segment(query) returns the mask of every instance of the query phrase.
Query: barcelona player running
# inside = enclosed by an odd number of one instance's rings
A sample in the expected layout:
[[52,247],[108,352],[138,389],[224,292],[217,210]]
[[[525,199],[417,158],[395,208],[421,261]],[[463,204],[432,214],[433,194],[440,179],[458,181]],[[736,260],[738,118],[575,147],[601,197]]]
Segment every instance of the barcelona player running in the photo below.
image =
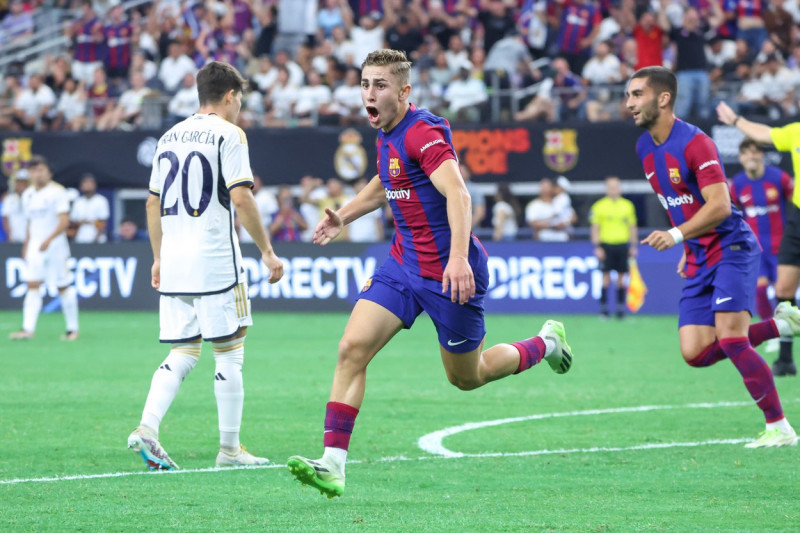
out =
[[687,279],[679,304],[679,331],[681,351],[686,363],[695,367],[709,366],[728,358],[743,377],[745,386],[766,417],[766,429],[757,440],[746,445],[751,448],[796,445],[797,435],[785,417],[769,366],[752,347],[770,338],[800,333],[800,309],[786,304],[778,307],[774,318],[750,326],[750,310],[753,306],[760,261],[760,246],[737,208],[732,207],[730,193],[717,149],[712,140],[698,128],[674,117],[673,106],[677,93],[677,82],[673,73],[662,67],[647,67],[635,72],[628,84],[626,104],[637,125],[647,130],[639,139],[636,149],[643,165],[646,177],[669,215],[674,227],[667,231],[654,231],[641,242],[662,251],[684,242],[684,252],[678,266],[678,274]]
[[378,130],[378,173],[356,197],[337,211],[326,209],[326,215],[316,227],[313,242],[324,245],[334,239],[345,225],[389,202],[393,213],[396,229],[389,256],[361,291],[339,344],[337,364],[324,424],[324,456],[316,461],[293,455],[287,465],[294,476],[331,497],[342,495],[345,484],[345,460],[354,423],[364,396],[367,365],[380,349],[403,328],[410,328],[423,309],[429,314],[437,330],[442,359],[449,381],[462,390],[473,390],[495,380],[529,369],[544,358],[557,374],[568,372],[573,358],[561,322],[547,321],[536,337],[483,350],[485,332],[483,302],[489,280],[486,250],[470,231],[471,211],[470,197],[460,172],[447,121],[410,103],[409,73],[411,65],[403,52],[385,49],[370,53],[362,65],[362,98],[372,127]]

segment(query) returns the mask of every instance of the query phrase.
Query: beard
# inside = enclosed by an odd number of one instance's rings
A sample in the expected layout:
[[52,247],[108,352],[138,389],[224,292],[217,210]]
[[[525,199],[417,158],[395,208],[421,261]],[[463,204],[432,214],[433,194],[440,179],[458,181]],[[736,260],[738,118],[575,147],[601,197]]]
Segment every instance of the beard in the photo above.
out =
[[655,99],[654,99],[640,109],[639,123],[637,125],[645,129],[649,129],[655,125],[660,115],[660,110]]

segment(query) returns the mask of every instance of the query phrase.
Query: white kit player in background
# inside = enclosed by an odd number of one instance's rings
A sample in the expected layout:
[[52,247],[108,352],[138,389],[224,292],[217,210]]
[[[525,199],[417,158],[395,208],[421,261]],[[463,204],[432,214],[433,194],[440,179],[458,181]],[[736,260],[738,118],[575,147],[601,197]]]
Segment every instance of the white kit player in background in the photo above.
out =
[[70,215],[70,220],[76,230],[74,241],[78,243],[103,243],[107,241],[106,228],[110,213],[108,200],[102,195],[97,193],[97,182],[93,175],[87,174],[81,179],[80,186],[81,196],[74,201]]
[[69,198],[65,188],[52,180],[52,173],[46,160],[38,155],[31,158],[28,169],[31,184],[22,194],[22,204],[27,223],[27,232],[22,251],[25,267],[24,278],[27,288],[23,303],[23,328],[9,336],[13,340],[25,340],[33,338],[42,303],[41,287],[43,283],[58,288],[66,325],[66,333],[60,338],[70,341],[78,339],[78,311],[77,294],[73,285],[74,277],[67,265],[70,253],[66,232],[69,224]]
[[197,82],[200,110],[165,133],[159,140],[149,184],[150,193],[146,206],[149,234],[154,256],[151,285],[160,292],[160,342],[172,344],[169,354],[154,373],[140,423],[128,438],[128,447],[140,454],[149,468],[155,470],[172,470],[178,468],[158,441],[160,423],[178,392],[181,383],[196,365],[201,352],[201,340],[212,341],[215,361],[214,384],[219,416],[220,450],[216,459],[216,466],[266,465],[269,460],[248,454],[239,441],[244,395],[242,376],[245,334],[252,322],[246,277],[234,224],[234,209],[261,252],[262,259],[270,271],[269,281],[274,284],[283,276],[283,265],[275,253],[263,225],[251,189],[253,181],[245,132],[233,124],[239,114],[245,81],[235,69],[226,63],[210,62],[197,73]]
[[29,175],[27,169],[19,169],[14,176],[13,180],[9,180],[10,191],[3,199],[0,214],[2,218],[3,227],[8,237],[8,242],[21,244],[25,241],[25,237],[27,233],[27,220],[24,213],[22,203],[22,194],[29,185]]

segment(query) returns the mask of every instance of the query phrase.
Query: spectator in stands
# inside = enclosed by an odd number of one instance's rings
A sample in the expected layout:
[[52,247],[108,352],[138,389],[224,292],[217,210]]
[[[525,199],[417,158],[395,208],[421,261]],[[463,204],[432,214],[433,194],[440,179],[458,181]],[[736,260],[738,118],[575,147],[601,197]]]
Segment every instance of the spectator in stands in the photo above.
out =
[[301,239],[301,233],[308,228],[308,224],[295,207],[294,199],[290,188],[286,186],[282,186],[279,190],[278,195],[279,210],[274,216],[269,228],[270,237],[273,242],[299,242]]
[[184,77],[182,87],[170,100],[168,107],[169,116],[167,120],[169,124],[175,124],[186,119],[198,111],[199,107],[199,98],[194,74],[187,73]]
[[494,76],[498,76],[496,81],[501,89],[518,86],[512,80],[515,74],[519,72],[519,64],[529,64],[532,58],[528,49],[523,40],[522,36],[513,31],[510,34],[498,40],[488,52],[484,66],[486,74],[485,82],[487,86],[492,86],[495,82]]
[[538,58],[546,56],[546,51],[549,33],[549,29],[546,16],[548,0],[531,0],[533,1],[524,2],[517,23],[517,29],[522,36],[532,56]]
[[431,81],[440,85],[446,88],[453,79],[457,73],[457,71],[452,71],[447,62],[447,58],[444,50],[439,50],[434,57],[434,64],[430,70],[430,75]]
[[309,175],[301,177],[300,183],[301,191],[299,211],[307,225],[301,236],[302,240],[308,242],[312,240],[314,230],[320,218],[320,211],[318,205],[319,201],[326,197],[328,193],[324,183],[322,179]]
[[[332,107],[339,116],[339,124],[345,126],[359,123],[363,123],[366,116],[366,112],[361,98],[360,71],[354,68],[349,68],[345,76],[345,82],[333,91],[333,102]],[[415,94],[419,95],[419,88],[415,83],[414,88]],[[422,105],[417,97],[417,105]]]
[[133,52],[129,71],[140,71],[146,80],[146,85],[152,89],[160,92],[164,92],[164,87],[160,80],[157,76],[158,72],[158,66],[148,58],[147,54],[143,49],[138,49]]
[[105,71],[102,67],[98,67],[95,71],[93,81],[88,90],[88,100],[91,111],[91,118],[94,125],[96,125],[100,122],[106,122],[110,120],[107,116],[114,111],[115,104],[118,93],[108,84]]
[[286,66],[280,66],[278,69],[278,75],[276,80],[265,99],[265,108],[267,111],[264,117],[264,125],[270,127],[284,127],[288,125],[292,117],[294,104],[296,100],[299,88],[295,85],[290,83],[290,77],[289,72]]
[[23,89],[19,80],[16,76],[10,74],[6,74],[3,79],[3,88],[0,94],[0,130],[15,130],[19,129],[16,116],[16,110],[14,104]]
[[456,72],[462,67],[470,69],[472,68],[472,64],[469,58],[469,52],[465,46],[462,38],[460,34],[455,34],[450,37],[447,48],[445,51],[445,55],[448,66],[452,72]]
[[76,243],[103,243],[107,241],[106,229],[110,213],[108,200],[102,195],[97,193],[97,183],[95,177],[91,174],[85,174],[80,181],[80,187],[81,195],[73,203],[70,213],[70,227],[67,234],[73,237]]
[[357,52],[355,45],[348,37],[346,28],[339,26],[333,27],[331,41],[332,53],[337,59],[341,63],[345,65],[355,67],[360,69],[360,65],[355,65],[355,59]]
[[73,77],[68,77],[65,83],[64,90],[58,100],[56,108],[56,114],[52,126],[52,130],[83,131],[87,125],[87,95],[81,84],[79,84]]
[[577,215],[572,205],[572,201],[569,194],[571,189],[571,182],[563,175],[558,177],[553,185],[553,206],[556,213],[556,220],[560,223],[565,223],[569,232],[572,233],[572,227],[577,223],[578,219]]
[[127,19],[122,4],[115,4],[108,13],[108,22],[103,29],[107,48],[105,60],[106,71],[111,82],[118,84],[128,79],[128,70],[131,64],[133,28]]
[[317,14],[317,25],[322,32],[325,39],[331,38],[333,32],[333,28],[338,27],[345,27],[345,17],[350,15],[348,6],[346,0],[323,0],[320,8]]
[[[633,67],[633,71],[649,66],[661,66],[663,62],[663,49],[666,38],[663,28],[657,24],[656,15],[650,11],[644,11],[639,17],[638,22],[634,28],[633,33],[633,37],[635,40],[637,52],[637,61]],[[628,78],[632,73],[624,75],[624,79]]]
[[409,59],[413,61],[417,59],[419,55],[418,51],[423,43],[423,35],[418,27],[412,25],[411,18],[405,14],[401,14],[397,19],[397,23],[387,28],[385,35],[385,39],[388,47],[394,49],[404,51]]
[[769,37],[763,17],[763,6],[765,2],[746,0],[738,0],[736,3],[736,22],[737,30],[736,37],[745,41],[751,50],[760,50],[763,43]]
[[268,55],[264,55],[258,58],[258,71],[252,75],[252,81],[256,88],[262,93],[266,94],[275,82],[278,76],[278,69],[274,64],[270,56]]
[[552,65],[554,72],[552,90],[554,93],[554,99],[556,103],[556,112],[559,120],[581,119],[585,118],[585,106],[587,94],[582,80],[580,76],[571,71],[569,64],[565,59],[560,57],[553,60]]
[[[253,172],[254,181],[252,191],[256,202],[262,225],[268,230],[274,216],[279,210],[278,200],[274,194],[265,188],[263,186],[260,176]],[[251,236],[237,218],[236,219],[240,242],[250,243],[254,242]]]
[[9,191],[3,199],[0,214],[2,217],[2,225],[7,237],[8,242],[21,244],[25,241],[27,233],[27,220],[23,210],[21,198],[22,194],[29,185],[28,169],[18,169],[13,180],[13,186],[9,187]]
[[492,210],[492,220],[493,232],[492,236],[494,241],[515,241],[519,228],[518,222],[521,210],[517,199],[506,182],[502,182],[498,184],[497,192],[494,197],[494,204]]
[[23,0],[12,0],[8,3],[9,9],[9,13],[5,15],[0,23],[0,44],[8,50],[15,48],[28,46],[30,37],[34,34],[34,23],[32,12],[25,10],[25,6]]
[[195,64],[188,55],[186,55],[184,45],[178,41],[173,41],[169,43],[168,56],[162,59],[160,64],[158,76],[167,92],[172,95],[178,90],[186,73],[196,74],[197,68]]
[[515,30],[515,25],[514,16],[511,7],[503,0],[480,0],[477,18],[483,30],[483,48],[488,53],[497,42],[511,32]]
[[462,161],[459,165],[460,172],[465,183],[466,188],[470,194],[472,216],[471,227],[473,230],[480,227],[486,216],[486,204],[485,197],[478,186],[472,179],[472,172],[469,166]]
[[94,10],[92,0],[81,0],[81,17],[74,22],[66,31],[68,37],[72,38],[73,48],[73,53],[72,76],[86,85],[93,83],[95,69],[103,67],[104,45],[103,23]]
[[[378,242],[384,240],[385,230],[384,222],[381,209],[376,209],[352,221],[347,225],[349,240],[352,242]],[[353,184],[354,190],[354,194],[358,194],[367,184],[368,180],[362,177]]]
[[320,116],[328,116],[336,113],[331,110],[332,96],[331,89],[326,85],[322,84],[321,76],[315,70],[309,70],[307,74],[307,84],[301,87],[297,93],[297,98],[294,108],[294,113],[299,125],[313,125],[318,120]]
[[575,0],[569,3],[556,3],[556,16],[560,22],[558,26],[559,30],[557,38],[558,54],[566,60],[572,72],[581,72],[585,63],[589,60],[594,40],[599,30],[602,17],[600,9],[595,0]]
[[[441,114],[442,96],[444,91],[442,85],[430,79],[430,68],[420,68],[418,72],[418,79],[413,84],[413,88],[415,103],[419,108],[426,108],[435,114]],[[359,94],[359,103],[360,101],[360,92]]]
[[204,26],[195,42],[195,64],[204,64],[212,60],[225,62],[234,66],[240,68],[238,49],[242,36],[234,31],[234,14],[230,10],[218,19],[217,24]]
[[764,0],[762,7],[762,16],[766,32],[768,33],[769,39],[778,49],[785,56],[790,53],[797,31],[796,23],[793,22],[792,17],[784,8],[779,0]]
[[251,7],[252,0],[232,0],[229,5],[229,9],[233,20],[233,30],[238,35],[243,36],[247,30],[252,30],[253,24],[252,22],[254,13]]
[[629,38],[624,40],[621,46],[619,57],[621,61],[621,67],[622,79],[627,80],[637,70],[636,66],[639,62],[638,45],[637,41],[633,38]]
[[462,26],[463,18],[455,14],[448,13],[445,9],[441,0],[429,0],[426,10],[422,0],[412,0],[409,7],[419,21],[421,27],[425,29],[427,35],[434,37],[439,44],[440,48],[445,49],[448,47],[449,41],[452,35],[456,34]]
[[58,98],[63,91],[67,78],[71,76],[71,66],[69,60],[62,55],[54,56],[46,55],[44,59],[45,63],[45,70],[44,83],[51,88]]
[[[621,96],[622,66],[618,58],[611,53],[610,43],[606,41],[596,43],[594,56],[585,64],[583,71],[583,79],[589,86],[587,94],[586,111],[587,119],[592,122],[609,120],[617,116],[616,111],[619,106],[619,100]],[[620,89],[617,93],[615,86]]]
[[146,230],[139,228],[135,220],[129,217],[127,217],[122,219],[117,233],[115,234],[114,239],[117,242],[124,242],[145,241],[149,240],[149,238]]
[[533,200],[525,208],[525,220],[532,227],[534,240],[550,242],[561,242],[569,240],[568,224],[560,219],[560,214],[553,202],[554,194],[554,185],[551,179],[545,178],[540,181],[540,193],[538,198]]
[[708,42],[705,50],[707,62],[712,80],[721,78],[722,67],[726,63],[735,59],[736,55],[736,43],[728,39],[724,39],[716,34]]
[[350,36],[353,43],[355,52],[354,57],[354,64],[359,67],[369,53],[378,49],[383,48],[385,36],[385,28],[391,26],[394,22],[394,17],[390,16],[390,12],[383,14],[378,11],[374,11],[367,15],[361,16],[357,25],[353,25],[349,23]]
[[445,90],[443,98],[447,105],[447,114],[449,118],[462,121],[479,121],[481,114],[481,107],[488,99],[487,89],[482,81],[471,77],[469,69],[465,67],[461,67],[456,78],[452,80]]
[[32,74],[28,79],[28,87],[19,92],[14,104],[15,112],[15,120],[20,129],[27,130],[34,130],[47,129],[51,123],[57,101],[55,94],[52,89],[43,83],[42,74]]
[[282,49],[275,54],[275,63],[278,68],[283,67],[287,69],[289,76],[289,82],[291,85],[300,88],[304,83],[305,73],[298,63],[292,60],[288,50]]
[[[668,31],[670,38],[675,44],[677,51],[677,62],[675,70],[678,83],[678,93],[675,108],[675,113],[677,117],[684,119],[694,116],[698,116],[704,119],[708,118],[711,112],[710,103],[710,79],[705,52],[705,31],[701,24],[701,20],[698,10],[693,7],[689,7],[684,11],[682,27],[673,27],[667,15],[663,2],[659,15],[659,23],[664,31]],[[715,8],[714,16],[709,19],[708,23],[712,29],[718,27],[722,20],[722,14],[716,0],[710,1]]]
[[768,109],[768,116],[775,121],[783,115],[792,116],[798,111],[795,105],[795,78],[783,64],[777,54],[770,54],[764,62],[759,80],[763,89],[765,102]]
[[141,122],[141,117],[143,101],[146,96],[150,94],[151,90],[145,86],[145,82],[143,74],[139,71],[135,71],[130,74],[130,88],[122,93],[115,107],[109,112],[98,119],[97,126],[97,130],[109,130],[118,128],[129,131],[138,127]]
[[257,31],[255,47],[253,52],[256,57],[272,54],[272,47],[277,31],[277,3],[270,0],[254,0],[252,6],[261,31]]

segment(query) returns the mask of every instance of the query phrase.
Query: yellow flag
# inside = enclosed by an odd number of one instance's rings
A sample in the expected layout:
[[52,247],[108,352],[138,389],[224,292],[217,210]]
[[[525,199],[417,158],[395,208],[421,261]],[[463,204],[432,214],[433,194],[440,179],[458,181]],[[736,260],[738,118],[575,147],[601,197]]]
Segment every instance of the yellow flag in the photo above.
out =
[[645,300],[645,295],[647,292],[647,288],[642,277],[637,262],[632,257],[629,261],[629,280],[626,297],[626,303],[629,310],[634,313],[638,312],[643,305]]

